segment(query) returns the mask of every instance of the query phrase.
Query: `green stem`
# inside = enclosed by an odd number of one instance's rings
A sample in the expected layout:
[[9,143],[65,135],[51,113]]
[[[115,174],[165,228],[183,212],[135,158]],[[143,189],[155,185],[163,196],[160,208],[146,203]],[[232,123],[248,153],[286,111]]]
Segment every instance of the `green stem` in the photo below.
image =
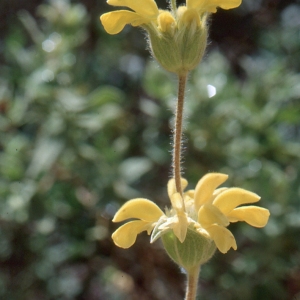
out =
[[[173,135],[173,144],[174,142],[173,149],[173,176],[175,179],[175,183],[176,189],[182,196],[181,177],[181,154],[182,134],[183,112],[184,102],[184,98],[185,90],[187,75],[185,74],[183,75],[178,75],[178,98],[176,110],[175,115],[175,125]],[[184,209],[184,202],[183,207]]]
[[174,15],[176,15],[177,6],[176,5],[176,0],[170,0],[170,3],[171,9]]
[[185,300],[195,300],[197,295],[198,280],[200,271],[200,266],[196,266],[188,271],[187,274],[187,284],[186,291]]

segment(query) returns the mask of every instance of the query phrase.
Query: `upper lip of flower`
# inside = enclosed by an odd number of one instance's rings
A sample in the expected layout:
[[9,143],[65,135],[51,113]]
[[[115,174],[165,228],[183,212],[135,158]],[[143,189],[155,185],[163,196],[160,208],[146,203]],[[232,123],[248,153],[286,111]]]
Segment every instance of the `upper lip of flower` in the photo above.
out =
[[[195,230],[200,234],[203,234],[214,241],[217,247],[222,253],[226,253],[231,247],[235,249],[237,248],[235,240],[231,232],[226,228],[230,222],[244,221],[255,227],[264,227],[268,220],[270,214],[268,210],[257,206],[248,206],[236,207],[247,203],[253,203],[259,201],[260,197],[253,193],[243,189],[237,188],[216,188],[228,178],[227,174],[213,173],[209,173],[202,177],[196,186],[195,190],[190,190],[181,195],[176,192],[174,179],[171,179],[168,184],[168,193],[173,207],[165,215],[162,211],[155,203],[149,200],[141,198],[130,200],[123,205],[116,214],[113,221],[118,222],[130,219],[136,219],[123,225],[113,233],[112,238],[117,245],[123,248],[127,248],[134,244],[137,234],[143,231],[152,232],[151,242],[153,242],[168,230],[172,230],[179,240],[183,242],[185,238],[188,227],[192,225],[190,229]],[[183,188],[187,186],[187,181],[182,179]],[[182,201],[184,199],[185,208]]]
[[159,10],[154,0],[144,0],[142,6],[139,0],[108,0],[107,3],[113,6],[124,6],[129,8],[134,11],[124,10],[119,10],[103,14],[100,19],[106,31],[111,34],[116,34],[123,30],[126,24],[130,24],[134,26],[139,26],[156,20],[159,14]]
[[109,0],[106,2],[110,5],[115,6],[124,6],[129,8],[136,12],[139,15],[145,18],[149,18],[150,19],[154,18],[158,15],[159,11],[156,2],[153,0],[143,0],[142,6],[140,0]]
[[135,241],[138,234],[143,231],[147,230],[149,235],[150,234],[155,224],[160,217],[164,215],[160,208],[153,202],[147,199],[142,198],[138,198],[127,201],[118,211],[113,218],[113,222],[120,222],[129,219],[139,219],[127,223],[118,228],[113,234],[112,237],[116,245],[123,248],[128,248],[133,245]]
[[216,12],[216,8],[219,7],[223,9],[230,9],[238,7],[241,4],[242,0],[193,0],[186,0],[186,5],[188,9],[195,9],[202,12],[209,12],[213,13]]

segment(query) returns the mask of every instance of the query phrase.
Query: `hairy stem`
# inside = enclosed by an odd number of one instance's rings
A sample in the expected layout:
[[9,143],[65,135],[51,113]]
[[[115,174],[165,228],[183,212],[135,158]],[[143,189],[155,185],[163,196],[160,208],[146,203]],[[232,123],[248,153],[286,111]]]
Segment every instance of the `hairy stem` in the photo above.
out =
[[[173,144],[174,142],[173,149],[173,176],[175,179],[176,190],[182,195],[181,178],[181,156],[182,134],[183,112],[184,102],[184,98],[185,90],[187,75],[179,75],[178,82],[178,98],[176,110],[175,115],[175,125],[173,135]],[[183,205],[184,208],[184,202]]]
[[185,300],[195,300],[197,295],[197,291],[198,281],[200,270],[200,266],[196,266],[188,271],[187,274],[187,284],[186,291]]
[[177,7],[176,6],[176,0],[170,0],[170,4],[172,12],[175,14],[176,12]]

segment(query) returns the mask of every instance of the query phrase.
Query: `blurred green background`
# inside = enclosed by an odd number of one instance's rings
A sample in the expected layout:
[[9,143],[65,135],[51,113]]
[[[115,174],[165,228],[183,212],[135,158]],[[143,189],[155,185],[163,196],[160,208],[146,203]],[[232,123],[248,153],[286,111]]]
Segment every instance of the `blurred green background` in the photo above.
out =
[[[98,16],[112,9],[103,0],[67,1],[33,1],[1,0],[0,5],[0,278],[0,298],[5,300],[138,299],[144,300],[183,299],[185,277],[164,252],[159,241],[150,246],[147,234],[141,234],[134,246],[127,250],[116,248],[109,235],[119,226],[110,222],[114,213],[128,199],[141,196],[153,200],[163,208],[169,204],[166,187],[170,172],[170,136],[173,110],[176,99],[176,78],[164,71],[150,58],[142,31],[128,26],[118,35],[110,36],[103,29]],[[245,0],[239,9],[218,12],[211,17],[210,42],[203,63],[190,75],[186,103],[185,138],[185,174],[191,189],[207,171],[227,172],[230,178],[226,185],[246,188],[262,196],[260,205],[272,211],[270,221],[264,229],[256,229],[242,223],[229,226],[237,238],[238,250],[225,254],[217,253],[211,261],[202,268],[199,299],[204,300],[300,299],[300,43],[300,0]],[[166,7],[166,2],[159,1],[160,8]]]

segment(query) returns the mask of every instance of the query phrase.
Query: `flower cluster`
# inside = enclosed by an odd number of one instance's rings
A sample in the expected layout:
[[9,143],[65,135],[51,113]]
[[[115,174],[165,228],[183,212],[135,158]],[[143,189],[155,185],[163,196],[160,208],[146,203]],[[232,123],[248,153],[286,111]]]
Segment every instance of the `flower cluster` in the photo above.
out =
[[[180,242],[184,243],[188,231],[192,231],[210,241],[214,242],[216,246],[222,253],[226,253],[230,248],[237,249],[236,241],[232,233],[226,228],[231,222],[244,221],[254,227],[264,227],[268,220],[270,214],[267,209],[255,206],[240,206],[240,205],[258,202],[261,198],[254,193],[240,188],[217,188],[228,179],[228,175],[219,173],[208,173],[200,179],[194,190],[188,190],[181,195],[176,191],[174,179],[171,179],[168,184],[168,194],[172,205],[172,209],[167,209],[165,213],[153,202],[149,200],[141,198],[130,200],[123,205],[115,215],[113,222],[119,222],[130,219],[135,219],[123,225],[113,233],[112,237],[116,245],[123,248],[128,248],[133,245],[138,234],[143,231],[147,231],[150,236],[151,233],[151,242],[153,242],[167,233],[172,231]],[[187,180],[181,179],[183,190],[187,185]]]
[[184,6],[174,7],[170,10],[159,10],[154,0],[136,0],[108,0],[107,3],[113,6],[122,6],[127,7],[132,10],[119,10],[103,14],[100,19],[106,31],[110,34],[118,34],[128,24],[135,26],[139,26],[146,30],[149,36],[149,42],[152,53],[157,60],[166,70],[179,74],[185,74],[196,67],[203,55],[207,44],[207,16],[211,13],[217,12],[217,6],[225,9],[229,9],[237,7],[241,4],[241,0],[187,0]]

